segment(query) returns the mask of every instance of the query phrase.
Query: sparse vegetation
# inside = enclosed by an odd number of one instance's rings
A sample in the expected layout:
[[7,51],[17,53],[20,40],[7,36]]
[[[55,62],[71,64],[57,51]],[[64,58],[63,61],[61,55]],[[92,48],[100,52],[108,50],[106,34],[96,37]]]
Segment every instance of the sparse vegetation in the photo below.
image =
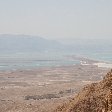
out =
[[28,96],[30,95],[25,96],[25,100],[30,100],[31,99],[36,100],[47,99],[58,98],[60,97],[55,94],[43,94],[45,95],[40,95]]

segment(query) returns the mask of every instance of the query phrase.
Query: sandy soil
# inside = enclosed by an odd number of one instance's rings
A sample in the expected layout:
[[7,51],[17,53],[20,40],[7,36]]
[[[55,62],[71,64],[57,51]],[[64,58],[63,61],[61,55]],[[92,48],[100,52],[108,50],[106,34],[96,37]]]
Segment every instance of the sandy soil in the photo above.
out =
[[0,72],[0,112],[50,112],[59,105],[61,104],[59,103],[65,102],[77,93],[84,85],[101,80],[104,75],[108,70],[107,68],[98,68],[96,65],[90,64],[86,65],[79,65],[60,67],[43,68],[30,70],[16,71],[8,71]]

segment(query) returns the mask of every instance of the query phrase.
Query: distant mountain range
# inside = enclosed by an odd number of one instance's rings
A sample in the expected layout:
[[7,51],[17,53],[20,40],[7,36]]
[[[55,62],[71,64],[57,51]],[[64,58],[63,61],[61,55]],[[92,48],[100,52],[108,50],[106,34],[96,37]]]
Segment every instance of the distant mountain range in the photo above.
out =
[[62,51],[64,48],[64,46],[58,42],[53,40],[48,40],[41,37],[36,36],[22,35],[17,35],[3,34],[5,35],[0,35],[0,52],[45,52],[58,51]]
[[35,36],[25,35],[21,35],[5,34],[1,34],[0,37],[0,50],[1,54],[3,52],[9,53],[10,52],[16,53],[15,52],[46,52],[57,52],[55,51],[64,52],[80,53],[91,52],[89,53],[98,52],[104,52],[111,51],[112,46],[111,41],[112,40],[111,38],[107,38],[93,39],[88,38],[88,39],[80,38],[75,39],[71,42],[67,41],[60,42],[60,40],[57,41],[53,40],[49,40],[41,37]]

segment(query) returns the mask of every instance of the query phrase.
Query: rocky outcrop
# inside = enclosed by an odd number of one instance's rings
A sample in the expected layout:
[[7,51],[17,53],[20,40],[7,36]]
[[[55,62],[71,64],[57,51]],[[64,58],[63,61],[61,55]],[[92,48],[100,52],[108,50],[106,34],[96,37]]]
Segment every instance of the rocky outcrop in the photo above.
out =
[[107,73],[105,77],[104,76],[103,80],[98,83],[94,83],[83,88],[83,90],[76,96],[67,103],[64,104],[58,107],[55,111],[56,112],[112,112],[112,69],[111,71]]

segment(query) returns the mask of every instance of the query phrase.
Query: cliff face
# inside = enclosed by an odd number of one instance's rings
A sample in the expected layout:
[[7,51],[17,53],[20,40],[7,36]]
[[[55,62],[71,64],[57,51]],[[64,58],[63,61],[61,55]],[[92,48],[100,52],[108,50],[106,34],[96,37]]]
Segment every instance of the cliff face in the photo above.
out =
[[107,73],[105,77],[104,76],[103,80],[98,83],[94,83],[90,85],[88,85],[85,87],[83,89],[76,97],[69,101],[69,103],[63,104],[64,105],[58,107],[55,111],[56,112],[112,112],[112,69],[111,71]]

